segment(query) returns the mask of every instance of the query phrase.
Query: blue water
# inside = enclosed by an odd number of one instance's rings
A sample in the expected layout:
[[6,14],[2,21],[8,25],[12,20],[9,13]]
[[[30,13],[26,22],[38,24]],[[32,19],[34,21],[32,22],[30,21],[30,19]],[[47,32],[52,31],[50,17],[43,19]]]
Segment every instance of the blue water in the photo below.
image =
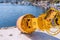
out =
[[25,14],[29,14],[28,13],[32,14],[37,17],[39,14],[43,13],[43,10],[45,9],[34,6],[27,6],[19,5],[9,4],[5,4],[1,3],[0,6],[0,28],[3,27],[15,26],[16,24],[17,19],[21,16]]

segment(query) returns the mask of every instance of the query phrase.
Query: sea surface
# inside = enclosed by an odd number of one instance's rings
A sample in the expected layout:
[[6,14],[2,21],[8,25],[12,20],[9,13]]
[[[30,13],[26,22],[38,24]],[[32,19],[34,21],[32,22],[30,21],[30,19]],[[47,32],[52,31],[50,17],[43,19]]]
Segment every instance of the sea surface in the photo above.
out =
[[27,14],[32,14],[37,17],[44,12],[44,9],[40,7],[29,5],[31,6],[23,5],[15,4],[11,4],[5,3],[7,4],[1,3],[0,4],[0,28],[3,27],[15,26],[16,24],[17,19],[21,16]]

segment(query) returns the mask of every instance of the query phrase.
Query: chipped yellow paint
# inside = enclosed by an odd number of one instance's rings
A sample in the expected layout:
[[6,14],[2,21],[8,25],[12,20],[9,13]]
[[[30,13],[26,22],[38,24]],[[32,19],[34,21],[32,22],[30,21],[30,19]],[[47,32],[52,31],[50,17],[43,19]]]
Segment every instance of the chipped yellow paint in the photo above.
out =
[[[40,15],[39,17],[36,18],[34,16],[30,14],[26,14],[26,15],[21,16],[17,21],[17,26],[19,30],[21,30],[21,32],[29,34],[35,31],[36,29],[40,29],[41,31],[47,31],[49,34],[54,35],[58,34],[60,32],[60,27],[58,27],[60,25],[60,16],[59,16],[59,11],[54,8],[51,8],[48,11]],[[54,32],[52,32],[53,30],[52,31],[50,30],[51,28],[56,28],[58,30]],[[52,23],[52,20],[53,20],[54,24]],[[54,20],[53,19],[54,19]],[[58,20],[57,19],[58,19]],[[59,25],[58,24],[59,24]],[[57,28],[58,28],[58,29]]]

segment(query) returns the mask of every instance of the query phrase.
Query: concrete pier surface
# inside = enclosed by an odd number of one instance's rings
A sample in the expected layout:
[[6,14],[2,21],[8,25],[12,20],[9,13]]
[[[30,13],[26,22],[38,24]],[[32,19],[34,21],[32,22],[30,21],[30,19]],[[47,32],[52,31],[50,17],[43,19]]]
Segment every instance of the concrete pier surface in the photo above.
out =
[[48,34],[44,32],[39,32],[41,31],[37,30],[33,33],[29,35],[30,34],[22,34],[21,31],[19,31],[17,27],[9,27],[7,28],[1,28],[0,31],[0,40],[60,40],[60,32],[59,34],[54,36],[48,35]]

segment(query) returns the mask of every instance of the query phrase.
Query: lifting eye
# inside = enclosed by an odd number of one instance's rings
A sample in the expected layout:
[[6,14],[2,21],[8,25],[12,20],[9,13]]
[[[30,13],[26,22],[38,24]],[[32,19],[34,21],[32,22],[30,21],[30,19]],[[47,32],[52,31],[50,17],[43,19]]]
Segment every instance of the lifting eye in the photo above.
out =
[[27,22],[27,26],[28,26],[28,22],[31,20],[29,19],[28,18],[26,24]]
[[59,25],[57,21],[58,21],[58,19],[57,17],[55,21],[57,25]]
[[29,25],[28,28],[31,28]]
[[54,10],[50,10],[50,12],[54,12]]
[[[50,14],[56,10],[49,10],[47,13],[46,17],[43,19],[47,19],[45,18],[49,17]],[[54,16],[54,15],[53,14],[53,16]]]
[[28,28],[32,28],[30,27],[28,21],[29,23],[30,19],[27,19],[27,23],[26,21]]
[[27,20],[30,21],[30,19]]

